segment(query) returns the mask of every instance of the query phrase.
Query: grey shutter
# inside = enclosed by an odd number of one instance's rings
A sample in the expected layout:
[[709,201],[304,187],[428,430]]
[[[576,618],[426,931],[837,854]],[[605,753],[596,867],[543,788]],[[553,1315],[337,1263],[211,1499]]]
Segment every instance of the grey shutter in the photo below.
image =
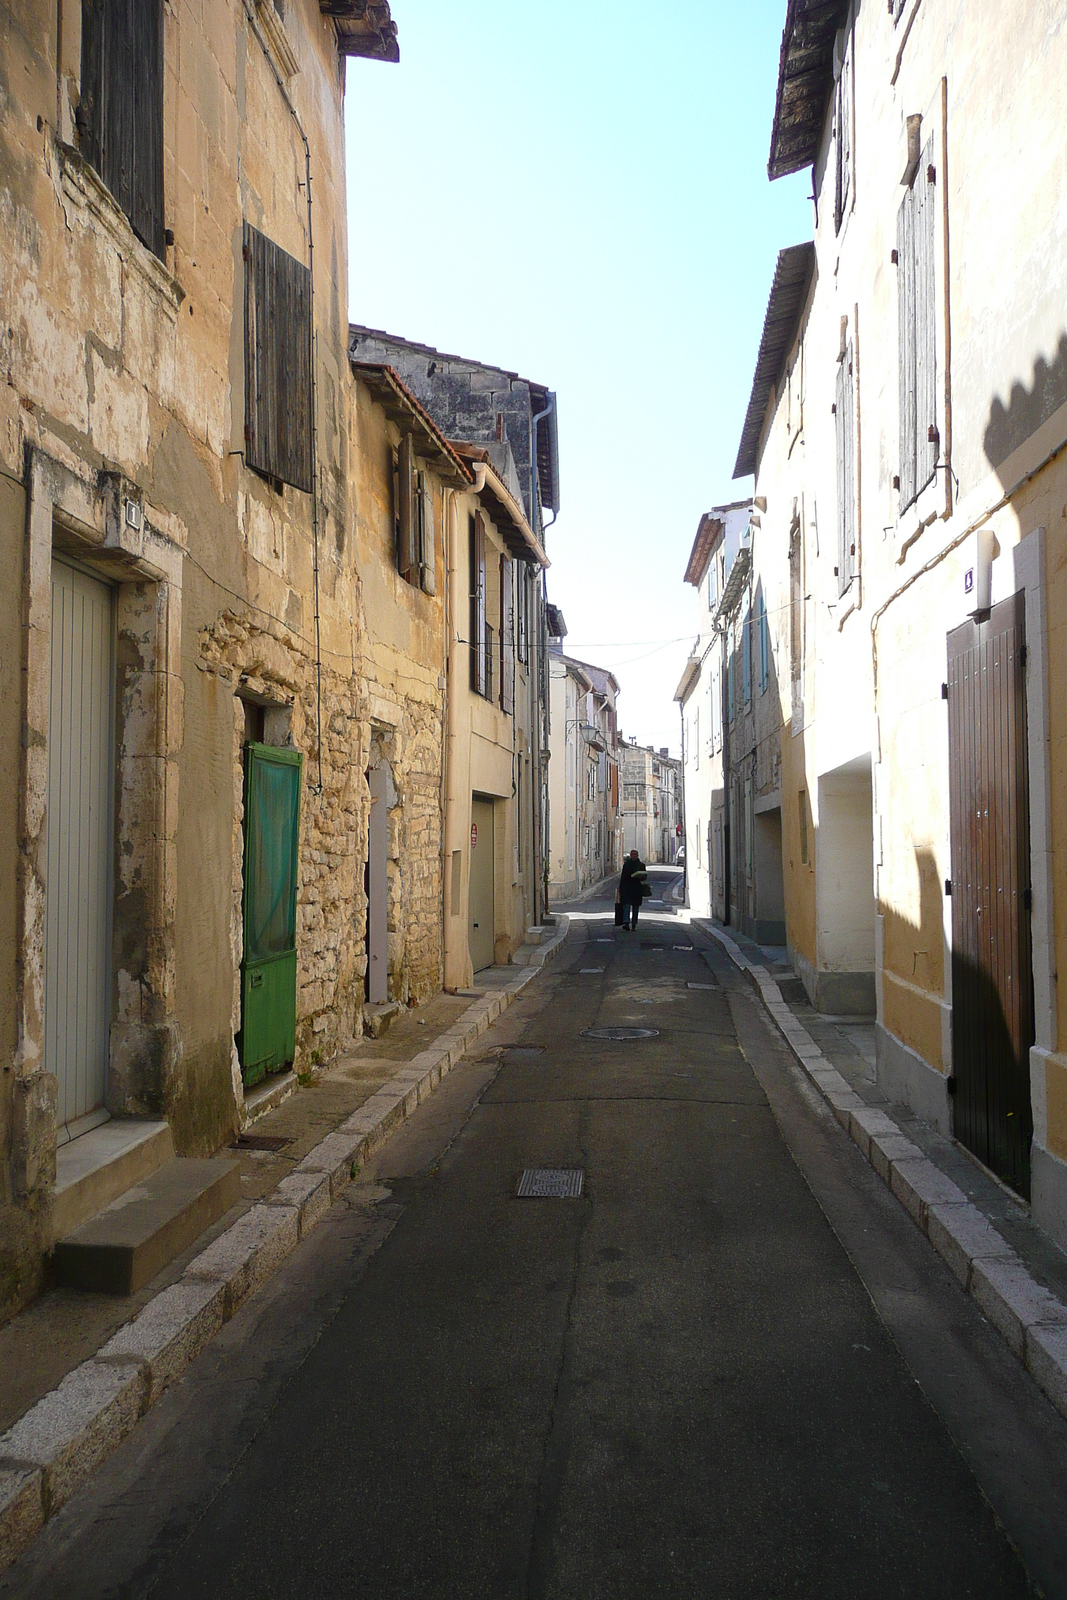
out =
[[166,254],[163,206],[163,0],[83,0],[80,125],[84,125],[81,151],[100,176],[140,239],[160,258]]
[[836,388],[837,521],[838,543],[838,593],[843,595],[850,585],[855,573],[855,459],[853,352],[851,342],[839,363]]
[[422,591],[431,596],[436,594],[436,562],[433,491],[424,474],[420,474],[419,493],[420,562]]
[[473,692],[484,696],[487,691],[488,674],[487,667],[486,585],[484,524],[480,513],[475,513],[470,519],[470,685]]
[[509,715],[514,711],[515,662],[514,593],[514,578],[511,560],[502,555],[500,561],[501,676],[500,693],[500,708]]
[[306,493],[312,492],[312,358],[311,271],[246,222],[244,226],[246,371],[245,396],[245,464],[272,478],[281,480]]
[[416,541],[417,493],[414,446],[413,436],[406,434],[400,440],[398,451],[398,526],[397,567],[402,576],[409,581],[417,564]]
[[936,184],[928,175],[933,172],[933,141],[932,136],[922,154],[919,170],[913,182],[915,318],[915,359],[916,495],[935,477],[938,454],[937,438],[930,439],[930,431],[936,428],[936,361],[935,260]]
[[914,501],[916,495],[915,352],[915,278],[913,249],[914,227],[914,189],[908,189],[899,209],[897,223],[899,430],[899,502],[902,512]]
[[528,625],[529,595],[528,570],[525,562],[520,561],[517,565],[516,572],[518,621],[517,626],[517,659],[524,664],[528,664]]

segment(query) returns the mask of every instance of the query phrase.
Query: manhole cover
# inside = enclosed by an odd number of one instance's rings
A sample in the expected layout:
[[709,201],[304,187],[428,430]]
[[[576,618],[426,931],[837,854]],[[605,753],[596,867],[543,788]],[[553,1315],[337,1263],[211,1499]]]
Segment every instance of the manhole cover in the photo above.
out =
[[275,1136],[250,1133],[241,1133],[236,1139],[232,1141],[231,1148],[242,1150],[252,1150],[274,1152],[280,1151],[289,1145],[292,1141],[291,1137]]
[[517,1187],[517,1198],[575,1198],[581,1195],[585,1169],[525,1169]]
[[509,1061],[520,1061],[528,1059],[533,1059],[545,1052],[546,1047],[538,1045],[507,1047],[506,1052]]
[[582,1030],[582,1036],[596,1040],[613,1041],[628,1041],[654,1038],[660,1034],[658,1029],[644,1027],[610,1026],[601,1026]]

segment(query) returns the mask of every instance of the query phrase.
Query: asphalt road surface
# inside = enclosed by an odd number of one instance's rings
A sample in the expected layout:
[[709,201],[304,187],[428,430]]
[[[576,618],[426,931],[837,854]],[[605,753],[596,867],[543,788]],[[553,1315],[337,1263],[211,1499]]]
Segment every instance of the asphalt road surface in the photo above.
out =
[[[558,960],[482,1040],[483,1056],[456,1069],[259,1297],[250,1302],[0,1584],[0,1593],[68,1600],[319,1597],[605,1600],[901,1597],[910,1600],[1067,1595],[1067,1430],[793,1067],[745,985],[709,940],[663,909],[644,914],[636,935],[614,929],[608,901],[586,904]],[[580,1198],[517,1198],[520,1175],[528,1168],[581,1170]],[[648,1039],[601,1041],[583,1031],[606,1026],[656,1030]]]

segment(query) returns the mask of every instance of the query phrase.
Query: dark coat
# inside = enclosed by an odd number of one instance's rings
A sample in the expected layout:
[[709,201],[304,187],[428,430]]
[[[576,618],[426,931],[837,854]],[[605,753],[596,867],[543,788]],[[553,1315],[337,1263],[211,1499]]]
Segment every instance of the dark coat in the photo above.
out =
[[645,864],[640,860],[634,860],[628,855],[623,864],[619,884],[619,897],[624,904],[640,903],[642,899],[652,894]]

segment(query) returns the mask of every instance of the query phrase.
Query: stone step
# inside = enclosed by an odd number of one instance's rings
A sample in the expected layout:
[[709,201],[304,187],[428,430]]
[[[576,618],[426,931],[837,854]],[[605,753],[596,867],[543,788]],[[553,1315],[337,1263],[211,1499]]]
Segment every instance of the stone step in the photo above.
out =
[[57,1173],[53,1205],[53,1224],[56,1237],[64,1237],[136,1184],[175,1157],[169,1125],[163,1120],[123,1119],[109,1120],[57,1149]]
[[60,1284],[85,1290],[122,1295],[135,1293],[240,1199],[239,1162],[219,1156],[211,1159],[172,1158],[56,1243],[55,1255],[56,1280]]
[[378,1038],[387,1032],[392,1022],[400,1013],[400,1002],[386,1002],[384,1003],[365,1003],[363,1009],[364,1027],[367,1034],[373,1038]]

